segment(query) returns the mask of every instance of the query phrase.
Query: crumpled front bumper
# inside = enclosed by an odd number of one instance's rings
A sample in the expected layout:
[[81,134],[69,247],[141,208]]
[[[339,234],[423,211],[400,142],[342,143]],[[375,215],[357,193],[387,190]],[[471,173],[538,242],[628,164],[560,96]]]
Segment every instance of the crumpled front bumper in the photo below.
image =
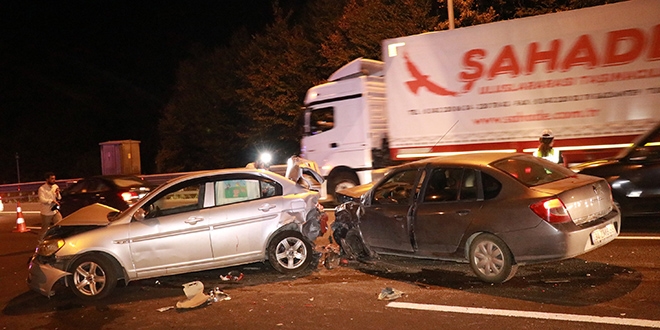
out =
[[364,210],[361,204],[356,202],[351,201],[340,205],[335,209],[335,220],[331,225],[334,240],[341,246],[341,255],[350,259],[375,259],[379,256],[365,241],[359,226],[361,217],[364,215]]
[[30,261],[28,267],[28,272],[27,283],[29,288],[42,294],[48,297],[52,296],[56,293],[52,289],[55,283],[62,278],[68,275],[71,275],[71,273],[63,271],[52,266],[52,265],[40,263],[34,256]]

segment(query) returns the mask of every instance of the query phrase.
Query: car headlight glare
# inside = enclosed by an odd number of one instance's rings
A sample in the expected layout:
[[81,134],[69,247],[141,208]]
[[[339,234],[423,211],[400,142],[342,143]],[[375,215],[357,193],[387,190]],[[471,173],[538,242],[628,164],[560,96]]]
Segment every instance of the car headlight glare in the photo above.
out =
[[41,256],[50,256],[57,252],[59,250],[64,246],[65,242],[63,239],[48,239],[50,240],[45,240],[40,244],[38,245],[36,253]]

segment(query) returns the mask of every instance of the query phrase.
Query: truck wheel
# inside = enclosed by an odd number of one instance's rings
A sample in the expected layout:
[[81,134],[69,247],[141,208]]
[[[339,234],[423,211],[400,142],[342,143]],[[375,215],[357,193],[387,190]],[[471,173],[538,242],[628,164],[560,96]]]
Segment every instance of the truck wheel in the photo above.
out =
[[514,263],[512,254],[509,248],[502,240],[495,236],[490,234],[481,234],[474,239],[470,246],[469,255],[469,262],[472,269],[479,279],[485,282],[492,283],[502,283],[512,278],[516,274],[517,267]]
[[312,253],[312,249],[311,244],[304,239],[301,233],[294,231],[286,231],[278,234],[273,238],[269,244],[268,251],[268,258],[270,263],[278,272],[286,274],[298,272],[307,268],[311,261]]
[[71,288],[75,295],[85,300],[94,300],[101,299],[109,295],[111,291],[115,288],[117,281],[116,272],[111,263],[108,259],[100,255],[90,254],[80,258],[73,263],[70,269],[73,278]]
[[352,173],[346,172],[341,172],[336,174],[333,179],[329,182],[330,184],[328,188],[328,192],[332,194],[336,202],[338,202],[338,197],[337,192],[345,189],[354,187],[359,185],[359,181],[356,175]]

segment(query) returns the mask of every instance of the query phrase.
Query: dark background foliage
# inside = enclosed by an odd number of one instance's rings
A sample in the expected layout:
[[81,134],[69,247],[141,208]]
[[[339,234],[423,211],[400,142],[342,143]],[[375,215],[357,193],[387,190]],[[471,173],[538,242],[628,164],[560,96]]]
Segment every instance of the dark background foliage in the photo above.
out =
[[[11,1],[0,4],[0,125],[0,184],[17,182],[16,155],[20,157],[21,181],[39,181],[45,171],[55,171],[60,178],[73,178],[101,173],[99,142],[131,139],[140,141],[142,172],[146,174],[241,166],[254,159],[260,150],[271,150],[280,162],[298,151],[301,134],[301,106],[307,88],[323,81],[336,69],[356,57],[379,58],[381,39],[448,28],[446,2],[431,0],[260,0],[186,1],[65,0],[61,1]],[[459,27],[614,2],[602,0],[454,0],[455,24]]]

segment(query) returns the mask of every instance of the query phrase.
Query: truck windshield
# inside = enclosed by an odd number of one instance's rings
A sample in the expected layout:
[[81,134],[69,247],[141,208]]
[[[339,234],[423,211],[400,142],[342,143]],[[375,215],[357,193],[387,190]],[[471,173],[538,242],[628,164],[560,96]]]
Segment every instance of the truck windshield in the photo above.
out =
[[508,174],[527,186],[535,186],[575,176],[574,172],[560,165],[539,158],[528,156],[516,156],[500,160],[491,164],[494,167]]

